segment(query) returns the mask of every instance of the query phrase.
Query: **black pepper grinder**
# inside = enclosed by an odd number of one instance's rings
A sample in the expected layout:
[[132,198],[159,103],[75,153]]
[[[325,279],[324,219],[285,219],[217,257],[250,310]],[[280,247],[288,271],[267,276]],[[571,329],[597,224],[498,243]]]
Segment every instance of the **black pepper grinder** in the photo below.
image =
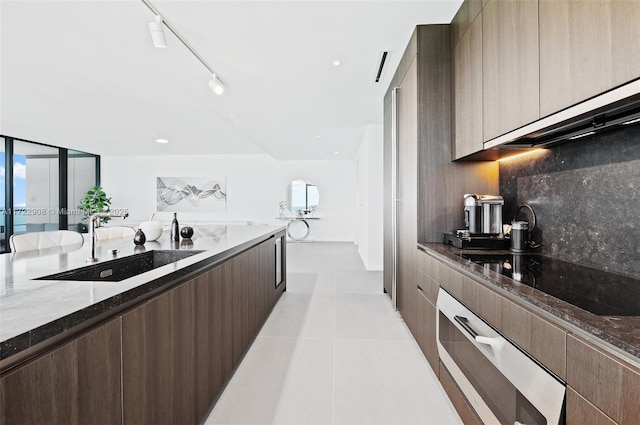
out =
[[177,213],[174,213],[174,217],[172,221],[171,228],[171,235],[170,237],[172,241],[174,241],[178,242],[180,237],[179,224],[177,218]]

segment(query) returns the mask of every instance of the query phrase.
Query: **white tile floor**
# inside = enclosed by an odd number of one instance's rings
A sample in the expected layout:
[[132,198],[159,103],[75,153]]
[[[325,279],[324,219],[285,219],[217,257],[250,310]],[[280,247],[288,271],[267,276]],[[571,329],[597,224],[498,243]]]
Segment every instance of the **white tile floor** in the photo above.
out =
[[401,318],[392,308],[389,297],[382,291],[382,272],[366,272],[354,245],[350,243],[317,243],[289,243],[287,247],[287,290],[278,303],[212,411],[205,424],[420,424],[462,424],[460,420]]

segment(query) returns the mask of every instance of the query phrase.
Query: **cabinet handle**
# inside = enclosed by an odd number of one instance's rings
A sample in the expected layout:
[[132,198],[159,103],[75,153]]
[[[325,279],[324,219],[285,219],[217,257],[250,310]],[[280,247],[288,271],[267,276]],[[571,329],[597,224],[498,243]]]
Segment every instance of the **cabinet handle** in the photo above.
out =
[[416,285],[418,290],[421,290],[419,291],[424,292],[423,288],[419,285]]
[[482,336],[475,336],[475,341],[481,344],[488,345],[492,347],[493,348],[499,349],[501,347],[501,343],[499,339]]
[[466,332],[470,334],[477,343],[485,345],[488,345],[497,350],[501,348],[503,343],[501,339],[483,336],[479,335],[469,324],[467,318],[462,316],[456,315],[454,317],[455,321],[461,325]]
[[454,316],[455,321],[461,325],[465,331],[471,335],[474,339],[480,335],[468,324],[468,319],[465,317],[457,315]]

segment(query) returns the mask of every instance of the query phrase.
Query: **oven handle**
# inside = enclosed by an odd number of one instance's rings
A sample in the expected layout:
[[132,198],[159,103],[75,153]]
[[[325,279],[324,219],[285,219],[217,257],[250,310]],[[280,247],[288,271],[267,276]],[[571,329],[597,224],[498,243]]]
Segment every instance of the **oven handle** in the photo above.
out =
[[467,318],[459,315],[455,315],[454,318],[457,323],[460,324],[465,331],[471,335],[474,340],[480,344],[488,345],[496,349],[500,349],[502,345],[502,341],[498,338],[493,338],[479,335],[469,324]]

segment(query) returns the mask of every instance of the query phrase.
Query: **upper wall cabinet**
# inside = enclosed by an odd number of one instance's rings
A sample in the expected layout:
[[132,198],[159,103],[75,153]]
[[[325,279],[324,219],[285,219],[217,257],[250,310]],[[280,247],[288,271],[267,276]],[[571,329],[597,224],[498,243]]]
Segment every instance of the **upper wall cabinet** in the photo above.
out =
[[451,25],[451,46],[454,47],[458,42],[481,11],[488,0],[465,0],[460,7],[460,8],[452,20]]
[[540,60],[540,115],[545,116],[615,87],[640,77],[640,0],[599,0],[583,1],[561,0],[539,0]]
[[483,150],[482,71],[482,13],[476,17],[467,30],[461,37],[453,49],[454,119],[455,126],[454,139],[454,160]]
[[489,140],[535,120],[539,119],[539,63],[538,40],[538,0],[507,1],[499,0],[490,0],[482,10],[482,83],[484,140]]

